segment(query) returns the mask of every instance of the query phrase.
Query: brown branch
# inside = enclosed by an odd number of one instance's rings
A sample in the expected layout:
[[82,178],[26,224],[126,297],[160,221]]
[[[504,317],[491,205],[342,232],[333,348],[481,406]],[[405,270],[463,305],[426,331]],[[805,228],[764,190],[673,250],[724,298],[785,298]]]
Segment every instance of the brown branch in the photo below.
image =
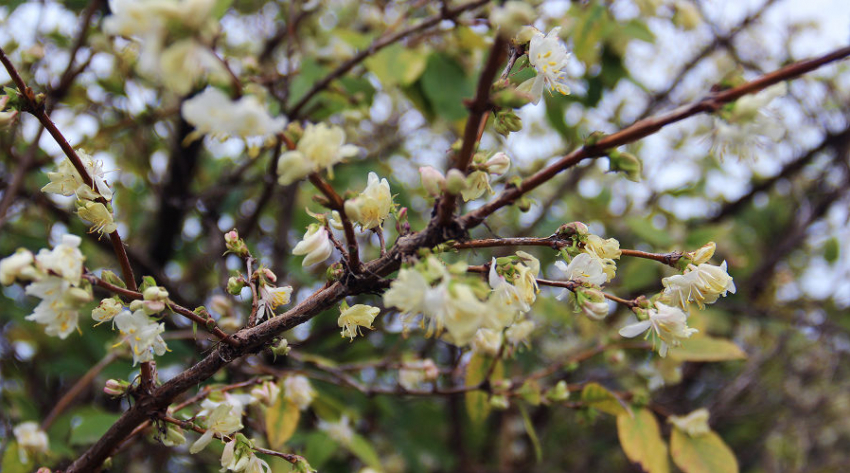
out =
[[[213,319],[206,319],[202,317],[190,310],[168,299],[167,306],[170,310],[191,320],[210,332],[221,340],[231,345],[236,345],[236,341],[227,334],[217,327]],[[95,285],[115,294],[131,300],[142,300],[144,296],[139,292],[127,289],[111,284],[92,274],[84,274],[83,278]]]
[[745,95],[757,92],[765,88],[783,81],[792,79],[830,63],[850,56],[850,47],[845,47],[820,57],[791,64],[752,81],[724,91],[714,92],[697,102],[683,106],[660,116],[643,119],[618,132],[604,137],[595,143],[586,145],[566,155],[556,162],[525,179],[518,185],[508,187],[495,199],[481,207],[463,216],[460,223],[463,228],[474,227],[495,211],[514,202],[525,194],[551,179],[561,172],[574,166],[585,159],[604,156],[608,150],[633,142],[658,132],[664,127],[698,114],[715,111],[727,103],[732,102]]
[[[300,462],[305,462],[304,458],[298,455],[285,453],[258,447],[253,447],[253,450],[260,453],[281,458],[292,464],[296,464]],[[164,421],[198,433],[204,434],[208,431],[188,421],[184,421],[165,415],[158,417]],[[225,442],[227,437],[216,433],[212,435],[217,439]]]
[[359,250],[353,225],[345,212],[344,201],[328,183],[322,179],[318,173],[314,173],[309,176],[310,182],[328,199],[332,210],[336,210],[340,216],[344,231],[348,248],[348,262],[350,270],[357,275],[361,270],[361,265],[359,255]]
[[489,3],[489,0],[476,0],[451,9],[446,9],[439,14],[424,20],[419,24],[409,27],[394,34],[377,39],[371,45],[343,63],[322,79],[317,82],[286,114],[292,120],[297,119],[301,111],[314,96],[325,89],[335,80],[341,77],[367,58],[384,48],[413,34],[437,25],[444,20],[453,18],[466,11],[471,10]]
[[637,257],[656,261],[672,267],[676,268],[679,261],[683,255],[682,252],[676,251],[664,254],[653,253],[631,249],[621,249],[621,256]]
[[[496,36],[487,61],[480,75],[474,100],[467,105],[470,112],[466,122],[461,149],[455,159],[452,168],[457,169],[465,174],[472,160],[486,121],[493,106],[490,100],[490,92],[500,66],[506,54],[508,43],[502,36]],[[442,195],[438,207],[436,219],[439,225],[446,226],[452,219],[456,204],[457,196],[446,191]]]

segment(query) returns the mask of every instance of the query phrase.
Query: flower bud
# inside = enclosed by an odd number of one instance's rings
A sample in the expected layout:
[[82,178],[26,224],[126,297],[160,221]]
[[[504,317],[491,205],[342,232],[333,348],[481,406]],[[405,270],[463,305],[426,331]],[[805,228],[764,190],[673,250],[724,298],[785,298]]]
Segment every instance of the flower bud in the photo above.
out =
[[510,406],[507,396],[503,395],[494,395],[489,398],[489,403],[492,408],[498,410],[507,410]]
[[242,290],[245,286],[245,282],[242,278],[234,277],[230,277],[228,280],[226,289],[229,294],[234,295],[240,295]]
[[113,397],[120,397],[125,395],[130,384],[126,381],[113,379],[108,379],[102,391],[106,394]]
[[287,339],[282,339],[276,346],[271,349],[275,356],[284,356],[288,355],[291,350],[291,347],[289,347]]
[[532,96],[526,93],[510,87],[497,91],[493,95],[493,103],[500,108],[513,109],[520,108],[533,100]]
[[237,230],[235,229],[225,233],[224,238],[228,252],[232,253],[244,258],[248,256],[249,252],[244,240],[240,238]]
[[421,182],[424,189],[432,196],[438,196],[446,186],[446,178],[440,171],[430,166],[425,166],[419,168]]
[[588,234],[589,230],[585,224],[581,222],[577,221],[562,225],[558,230],[557,234],[564,237],[582,236]]
[[450,194],[456,195],[467,188],[467,184],[466,177],[460,170],[456,169],[450,169],[446,176],[446,189]]
[[704,245],[698,249],[688,254],[691,259],[691,263],[698,266],[699,265],[708,262],[713,256],[716,249],[716,244],[713,242],[709,242]]
[[609,310],[609,306],[602,292],[596,289],[588,288],[577,288],[575,293],[577,305],[579,309],[586,316],[595,320],[601,320],[608,316]]
[[609,161],[609,171],[614,172],[620,172],[624,173],[626,178],[634,182],[639,182],[641,178],[642,163],[637,157],[632,154],[624,152],[612,151],[608,155]]
[[186,441],[185,437],[181,428],[173,424],[169,424],[166,430],[165,436],[162,440],[163,445],[170,447],[184,444]]
[[529,43],[534,35],[540,31],[532,26],[525,26],[520,29],[516,36],[514,40],[517,45],[523,45]]
[[505,152],[498,152],[488,159],[483,165],[490,174],[501,175],[505,173],[510,169],[511,163],[510,157]]
[[552,388],[546,392],[545,397],[548,401],[553,402],[560,402],[565,401],[569,398],[570,394],[566,381],[561,380]]
[[494,124],[496,132],[504,136],[506,136],[512,132],[520,131],[522,128],[522,122],[520,117],[510,110],[503,110],[496,113]]

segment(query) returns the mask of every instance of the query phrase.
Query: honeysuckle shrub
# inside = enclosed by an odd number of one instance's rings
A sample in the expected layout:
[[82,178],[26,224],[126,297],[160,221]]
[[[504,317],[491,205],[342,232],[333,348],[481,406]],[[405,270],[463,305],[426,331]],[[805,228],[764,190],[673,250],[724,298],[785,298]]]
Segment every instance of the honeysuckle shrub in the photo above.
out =
[[0,281],[6,303],[0,311],[2,471],[387,471],[740,471],[811,471],[841,466],[850,443],[848,367],[848,149],[849,50],[829,26],[811,30],[800,3],[765,2],[741,12],[686,1],[382,2],[327,1],[235,2],[224,0],[92,0],[88,2],[16,2],[0,7],[0,82]]

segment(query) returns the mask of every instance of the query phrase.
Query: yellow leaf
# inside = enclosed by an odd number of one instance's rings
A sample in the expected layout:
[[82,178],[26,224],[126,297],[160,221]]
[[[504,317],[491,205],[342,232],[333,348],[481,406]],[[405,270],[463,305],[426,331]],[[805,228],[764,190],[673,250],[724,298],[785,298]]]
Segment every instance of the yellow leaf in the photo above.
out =
[[582,390],[581,398],[585,405],[598,410],[615,416],[624,415],[631,415],[627,405],[615,395],[604,387],[597,383],[588,383]]
[[692,437],[674,427],[671,434],[670,447],[672,457],[675,464],[686,473],[737,473],[739,469],[735,455],[718,434],[713,431],[703,435]]
[[[468,415],[473,424],[479,424],[484,422],[489,414],[490,408],[488,394],[479,390],[467,392],[465,395],[465,401]],[[474,386],[480,384],[486,377],[494,360],[490,357],[479,352],[474,352],[467,366],[465,384],[467,386]],[[500,360],[498,360],[490,380],[497,380],[502,379],[503,373],[503,366]]]
[[746,353],[730,340],[721,339],[709,337],[700,337],[683,341],[680,347],[672,348],[669,352],[670,358],[681,361],[710,362],[735,360],[744,359],[747,357]]
[[669,467],[667,445],[661,437],[659,426],[655,417],[649,410],[642,408],[634,411],[634,415],[622,414],[617,416],[618,435],[622,449],[629,460],[641,466],[643,470],[649,473],[669,473]]
[[279,450],[289,440],[296,430],[300,417],[300,412],[297,406],[285,398],[283,391],[281,391],[274,404],[268,408],[265,413],[266,434],[270,449]]

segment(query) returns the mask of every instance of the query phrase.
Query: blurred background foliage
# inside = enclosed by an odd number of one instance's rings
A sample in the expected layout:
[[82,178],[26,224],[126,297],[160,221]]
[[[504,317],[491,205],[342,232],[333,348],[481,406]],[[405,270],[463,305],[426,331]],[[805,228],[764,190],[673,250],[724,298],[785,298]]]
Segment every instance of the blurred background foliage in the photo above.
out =
[[[850,446],[850,314],[848,170],[850,75],[844,62],[795,80],[770,111],[784,131],[779,142],[752,143],[749,156],[720,152],[711,146],[718,137],[712,117],[695,117],[626,148],[644,161],[643,181],[635,184],[607,171],[605,159],[579,165],[536,190],[528,212],[511,207],[494,214],[473,236],[547,236],[565,222],[583,221],[597,234],[618,239],[622,247],[658,252],[692,250],[709,241],[717,241],[716,261],[726,260],[739,292],[691,318],[704,336],[730,339],[747,354],[746,359],[715,363],[662,359],[643,350],[612,350],[557,370],[540,382],[545,389],[562,379],[576,387],[592,381],[681,415],[703,406],[711,410],[711,424],[733,450],[743,471],[844,471]],[[32,88],[47,92],[53,118],[72,143],[105,161],[115,192],[116,218],[138,275],[151,274],[187,307],[207,305],[241,263],[224,253],[222,233],[236,226],[253,250],[302,300],[323,283],[325,266],[305,270],[289,252],[312,220],[303,209],[320,210],[310,185],[277,186],[271,172],[272,149],[251,160],[242,141],[205,139],[186,147],[180,144],[191,129],[178,115],[181,98],[134,73],[135,45],[105,36],[100,25],[109,8],[105,1],[12,1],[0,6],[0,41]],[[405,337],[396,313],[384,310],[374,331],[352,343],[338,336],[337,311],[331,309],[286,334],[294,350],[290,357],[253,356],[234,362],[210,382],[231,384],[261,374],[307,373],[320,395],[284,448],[304,455],[321,472],[353,471],[366,466],[387,471],[638,471],[620,450],[615,417],[583,405],[540,405],[520,400],[473,423],[464,396],[366,395],[323,375],[323,368],[368,365],[350,372],[366,386],[396,387],[398,361],[431,357],[443,371],[441,386],[461,382],[469,354],[415,331]],[[733,70],[747,79],[846,44],[850,14],[846,2],[744,1],[591,0],[534,2],[541,31],[558,26],[574,58],[571,63],[572,93],[522,108],[523,130],[504,139],[488,127],[480,148],[507,151],[515,161],[509,176],[494,186],[498,192],[512,176],[526,176],[578,145],[593,131],[613,132],[641,118],[699,99]],[[419,185],[418,166],[445,168],[491,40],[486,4],[377,52],[309,100],[299,112],[302,119],[340,124],[366,156],[336,168],[334,188],[362,190],[369,170],[387,178],[414,231],[430,220],[432,202]],[[237,1],[224,11],[216,47],[249,92],[263,98],[273,113],[286,113],[317,82],[380,36],[441,13],[440,2],[327,0],[319,2]],[[110,352],[115,340],[109,329],[86,327],[66,340],[47,337],[39,325],[23,320],[36,303],[12,285],[0,310],[0,437],[8,446],[13,424],[45,418],[63,393]],[[38,192],[61,152],[26,114],[14,128],[0,132],[0,254],[45,247],[67,231],[82,236],[88,229],[68,211],[72,203]],[[629,313],[621,308],[602,323],[585,320],[545,288],[531,314],[538,327],[530,345],[503,362],[505,378],[520,376],[616,338]],[[50,465],[63,466],[99,437],[126,406],[100,392],[106,378],[134,379],[126,353],[110,364],[50,426]],[[216,471],[219,463],[215,448],[198,455],[139,439],[113,458],[114,471]],[[179,319],[171,319],[166,336],[171,352],[157,360],[161,379],[168,379],[197,361],[213,343]],[[623,259],[609,289],[625,298],[655,293],[671,270],[647,260]],[[349,414],[360,439],[343,449],[316,427],[319,418],[331,419]],[[90,269],[117,268],[107,240],[86,237],[82,248]],[[483,264],[509,248],[460,254],[471,264]],[[256,415],[245,425],[261,443],[268,426]],[[84,66],[70,85],[61,81],[73,50],[75,67]],[[557,253],[534,249],[548,276]],[[13,196],[7,189],[21,166],[27,175]],[[365,261],[379,255],[375,239],[362,247]],[[251,302],[242,298],[233,309],[244,318]],[[380,296],[362,296],[356,302],[381,306]],[[81,24],[87,25],[81,48],[74,49]],[[398,233],[387,227],[389,243]]]

